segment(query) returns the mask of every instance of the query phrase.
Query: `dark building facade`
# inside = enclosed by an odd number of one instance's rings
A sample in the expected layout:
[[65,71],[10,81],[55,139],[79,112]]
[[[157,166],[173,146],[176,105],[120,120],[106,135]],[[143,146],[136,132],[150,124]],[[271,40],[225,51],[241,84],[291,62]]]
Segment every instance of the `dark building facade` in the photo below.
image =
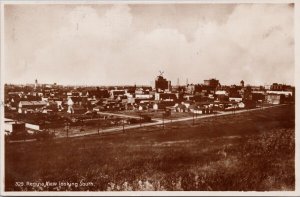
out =
[[204,80],[204,84],[205,86],[209,86],[215,88],[219,86],[219,80],[214,79],[210,79],[208,80]]
[[155,88],[156,92],[160,92],[167,91],[165,90],[171,91],[171,81],[166,80],[168,79],[163,78],[163,76],[158,76],[155,81]]
[[293,91],[293,88],[289,85],[274,83],[273,83],[270,88],[270,90],[275,91]]

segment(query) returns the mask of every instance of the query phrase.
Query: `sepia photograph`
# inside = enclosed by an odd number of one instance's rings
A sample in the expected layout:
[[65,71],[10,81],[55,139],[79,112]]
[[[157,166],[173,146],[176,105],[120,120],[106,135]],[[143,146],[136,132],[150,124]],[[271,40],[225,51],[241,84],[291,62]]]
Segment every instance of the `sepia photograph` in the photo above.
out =
[[271,192],[293,195],[297,193],[296,144],[296,99],[295,4],[292,0],[279,3],[233,2],[135,1],[120,2],[114,1],[57,1],[39,2],[3,1],[1,7],[1,194],[6,195],[95,195],[135,195],[140,194],[163,195],[165,191],[174,196],[180,191],[186,195],[221,194],[208,192],[242,192],[246,195],[267,195]]

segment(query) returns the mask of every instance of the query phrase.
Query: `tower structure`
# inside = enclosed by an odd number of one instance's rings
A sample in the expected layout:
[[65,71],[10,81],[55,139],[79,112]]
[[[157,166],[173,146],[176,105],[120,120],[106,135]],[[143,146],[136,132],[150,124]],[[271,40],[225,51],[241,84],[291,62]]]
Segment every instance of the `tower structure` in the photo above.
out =
[[38,81],[39,80],[35,79],[34,89],[36,90],[38,86]]
[[242,79],[240,83],[241,87],[244,87],[244,81]]

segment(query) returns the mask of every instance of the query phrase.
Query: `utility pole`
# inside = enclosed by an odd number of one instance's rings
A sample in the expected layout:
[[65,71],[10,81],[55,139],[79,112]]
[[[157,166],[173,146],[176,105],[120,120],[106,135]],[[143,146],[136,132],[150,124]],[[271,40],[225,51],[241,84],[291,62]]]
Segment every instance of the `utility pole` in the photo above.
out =
[[193,126],[195,123],[194,116],[195,116],[193,112]]
[[162,117],[163,123],[162,121],[163,127],[163,131],[164,129],[164,114],[163,112]]
[[142,126],[141,117],[141,112],[139,112],[140,122],[139,120],[140,124],[140,128]]
[[67,139],[69,136],[69,124],[67,122]]
[[69,137],[69,124],[70,123],[66,122],[66,126],[67,138]]
[[126,120],[122,119],[123,131],[124,134],[125,132],[125,127],[124,129],[125,125],[125,121]]
[[235,104],[234,110],[234,114],[235,114],[237,106],[237,104]]

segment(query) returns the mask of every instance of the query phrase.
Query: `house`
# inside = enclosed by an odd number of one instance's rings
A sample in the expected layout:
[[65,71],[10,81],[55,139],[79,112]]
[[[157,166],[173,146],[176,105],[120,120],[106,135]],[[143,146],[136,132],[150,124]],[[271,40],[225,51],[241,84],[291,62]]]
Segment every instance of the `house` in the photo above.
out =
[[149,99],[153,98],[153,95],[149,94],[137,94],[136,93],[135,98],[140,99]]
[[229,96],[228,96],[225,94],[216,94],[215,97],[216,95],[216,100],[219,101],[223,102],[224,101],[229,101]]
[[78,109],[80,108],[79,112],[80,111],[81,111],[83,107],[85,109],[86,104],[87,106],[88,100],[87,102],[87,97],[69,97],[67,101],[68,108],[67,112],[70,113],[75,113],[74,107],[76,107]]
[[188,101],[184,101],[180,103],[186,106],[186,108],[190,108],[188,107],[194,103],[193,101],[186,100]]
[[242,102],[243,98],[242,100],[242,97],[229,97],[229,101]]
[[214,93],[217,95],[226,95],[227,97],[228,93],[224,90],[218,90]]
[[162,102],[154,103],[153,105],[153,109],[156,110],[162,109],[163,110],[167,108],[167,107],[174,106],[175,104],[175,102],[171,101],[160,101]]
[[193,104],[189,106],[189,111],[191,111],[193,113],[198,114],[202,114],[202,111],[203,107],[200,107],[202,106],[195,104]]
[[119,96],[125,95],[126,91],[125,93],[125,90],[111,90],[110,93],[110,97],[113,98],[117,98]]
[[267,103],[272,104],[282,104],[284,101],[284,97],[286,97],[282,94],[278,94],[270,93],[271,94],[267,94],[266,99]]
[[178,104],[174,106],[176,107],[175,108],[176,112],[188,112],[188,107],[187,109],[186,105],[182,104]]
[[20,101],[18,105],[19,109],[18,107],[18,113],[26,113],[35,111],[46,106],[47,106],[47,102],[45,101]]
[[139,112],[140,111],[149,109],[148,108],[148,105],[146,104],[140,104],[138,107]]
[[243,103],[245,102],[238,102],[238,108],[240,108],[241,109],[246,107],[247,106]]
[[205,105],[200,109],[202,110],[202,114],[209,114],[213,113],[213,107],[210,105]]
[[172,93],[155,93],[155,100],[164,101],[176,101],[177,99],[177,98],[176,94]]
[[72,97],[78,97],[82,95],[82,92],[74,91],[70,91],[72,92],[67,92],[67,96]]

